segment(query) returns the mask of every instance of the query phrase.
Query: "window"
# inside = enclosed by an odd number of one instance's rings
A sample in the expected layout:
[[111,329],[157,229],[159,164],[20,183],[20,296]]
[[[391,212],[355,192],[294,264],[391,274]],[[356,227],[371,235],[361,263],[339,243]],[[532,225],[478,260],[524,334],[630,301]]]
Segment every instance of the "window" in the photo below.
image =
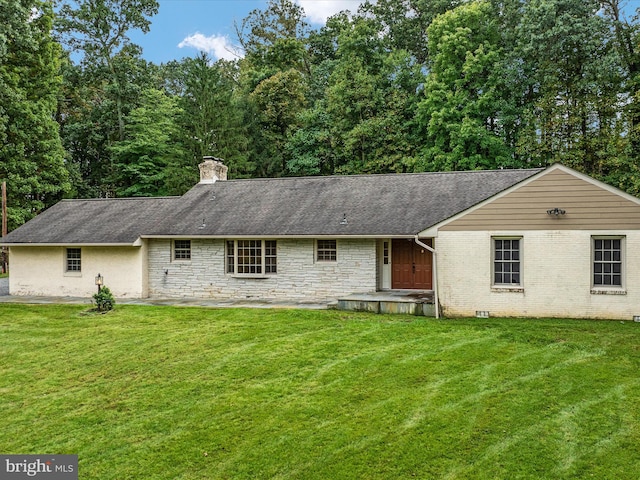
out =
[[236,243],[237,267],[237,273],[242,274],[251,274],[262,273],[262,242],[254,240],[241,240]]
[[318,262],[324,261],[333,262],[337,261],[337,244],[336,240],[317,240],[317,251],[316,258]]
[[521,285],[521,266],[520,262],[521,242],[521,238],[494,238],[493,281],[494,285]]
[[252,275],[273,274],[277,273],[277,250],[276,241],[272,240],[237,240],[233,241],[227,241],[226,264],[226,269],[227,273],[243,275]]
[[235,241],[227,241],[226,266],[227,264],[226,273],[235,273]]
[[66,272],[81,272],[81,248],[66,248]]
[[174,260],[191,260],[191,240],[174,240],[174,250],[173,248],[174,255]]
[[276,263],[277,258],[276,251],[276,241],[265,241],[265,273],[269,274],[276,273],[277,267]]
[[623,287],[623,237],[619,238],[593,238],[593,287]]
[[389,243],[388,241],[384,241],[383,244],[383,263],[384,265],[388,265],[389,263]]

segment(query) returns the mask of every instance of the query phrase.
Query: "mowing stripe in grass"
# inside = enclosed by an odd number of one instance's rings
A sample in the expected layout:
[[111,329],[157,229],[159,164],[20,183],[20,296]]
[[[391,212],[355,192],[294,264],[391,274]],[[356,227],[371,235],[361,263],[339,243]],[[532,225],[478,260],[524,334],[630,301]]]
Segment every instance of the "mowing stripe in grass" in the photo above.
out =
[[190,308],[122,307],[103,317],[82,316],[78,307],[0,307],[0,417],[7,418],[0,430],[0,451],[11,453],[78,453],[82,479],[195,479],[212,478],[349,479],[428,478],[636,479],[640,470],[640,415],[636,406],[640,400],[640,328],[632,323],[547,320],[458,319],[441,321],[400,316],[369,315],[341,312],[217,310]]

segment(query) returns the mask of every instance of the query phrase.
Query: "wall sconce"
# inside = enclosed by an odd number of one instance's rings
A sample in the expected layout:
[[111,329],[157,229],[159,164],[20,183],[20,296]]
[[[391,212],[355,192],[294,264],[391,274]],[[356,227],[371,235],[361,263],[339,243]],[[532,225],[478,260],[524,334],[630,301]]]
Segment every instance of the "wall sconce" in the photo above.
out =
[[102,285],[104,284],[104,278],[99,272],[98,274],[95,278],[95,285],[99,286],[98,287],[98,293],[100,293]]
[[549,215],[553,215],[557,217],[561,215],[565,215],[566,211],[557,207],[552,209],[547,210],[547,214]]

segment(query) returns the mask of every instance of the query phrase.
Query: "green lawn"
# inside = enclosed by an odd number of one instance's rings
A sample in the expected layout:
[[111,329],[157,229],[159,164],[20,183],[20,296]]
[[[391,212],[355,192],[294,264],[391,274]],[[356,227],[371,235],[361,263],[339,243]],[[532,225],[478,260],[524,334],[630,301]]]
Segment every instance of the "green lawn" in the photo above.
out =
[[586,479],[640,479],[640,324],[629,322],[493,319],[438,320],[404,316],[388,316],[329,311],[215,309],[119,306],[107,315],[87,315],[79,306],[24,306],[0,304],[0,453],[79,454],[80,479],[416,479]]

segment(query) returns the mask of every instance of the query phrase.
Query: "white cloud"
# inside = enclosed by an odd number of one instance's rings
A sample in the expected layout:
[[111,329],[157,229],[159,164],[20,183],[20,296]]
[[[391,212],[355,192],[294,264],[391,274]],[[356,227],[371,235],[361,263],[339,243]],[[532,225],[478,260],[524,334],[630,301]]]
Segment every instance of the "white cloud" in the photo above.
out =
[[240,47],[233,45],[228,38],[224,36],[214,35],[208,37],[198,32],[187,37],[178,44],[179,48],[191,47],[210,54],[217,60],[218,59],[232,60],[244,56],[244,54]]
[[324,24],[329,17],[344,10],[348,10],[355,14],[360,4],[364,3],[364,0],[295,0],[304,10],[309,21],[318,24]]

